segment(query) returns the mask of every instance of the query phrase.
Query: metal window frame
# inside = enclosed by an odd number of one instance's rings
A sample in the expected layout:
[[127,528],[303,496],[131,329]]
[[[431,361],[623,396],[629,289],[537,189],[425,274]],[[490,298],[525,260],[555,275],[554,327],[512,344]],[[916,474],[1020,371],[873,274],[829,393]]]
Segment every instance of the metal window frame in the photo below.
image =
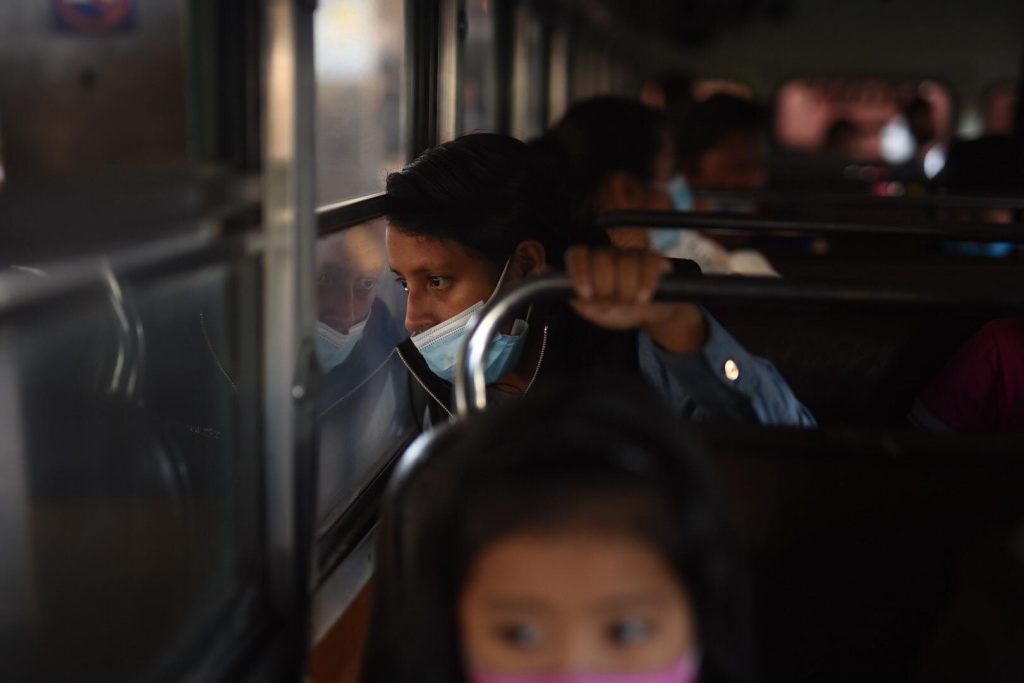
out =
[[465,30],[465,15],[464,0],[439,0],[438,25],[436,93],[437,108],[435,144],[451,140],[458,136],[462,128],[461,113],[461,68]]
[[263,172],[264,220],[263,398],[266,522],[266,559],[270,601],[285,621],[290,643],[305,652],[308,639],[307,618],[315,497],[315,458],[312,398],[317,366],[313,348],[313,268],[315,249],[315,78],[313,56],[313,14],[316,2],[267,0],[265,38]]
[[824,221],[804,219],[778,219],[754,216],[665,211],[619,211],[602,214],[596,224],[602,228],[633,227],[639,226],[658,229],[696,229],[711,232],[746,232],[760,234],[806,234],[830,236],[900,237],[962,241],[1024,243],[1024,226],[1009,224],[942,221],[893,221],[881,223],[868,223],[849,221]]
[[941,194],[922,196],[885,197],[848,192],[717,191],[695,190],[693,194],[696,198],[732,201],[746,201],[770,205],[819,206],[865,209],[932,209],[953,208],[976,209],[1024,209],[1024,196],[953,195]]

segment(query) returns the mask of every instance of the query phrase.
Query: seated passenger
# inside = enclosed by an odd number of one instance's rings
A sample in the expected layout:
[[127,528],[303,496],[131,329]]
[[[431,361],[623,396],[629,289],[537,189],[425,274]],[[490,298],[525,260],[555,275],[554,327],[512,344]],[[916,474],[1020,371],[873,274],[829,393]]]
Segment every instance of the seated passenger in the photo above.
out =
[[[718,93],[693,107],[678,129],[676,147],[679,165],[688,186],[696,190],[750,192],[765,189],[769,179],[770,141],[768,118],[763,109],[753,102],[730,94]],[[748,240],[733,239],[732,243],[747,243],[765,248],[782,244],[790,248],[796,245],[820,255],[829,249],[826,241],[814,238],[772,237],[755,236]],[[751,201],[706,198],[696,202],[696,210],[709,212],[752,213],[757,206]],[[760,267],[771,266],[760,252],[753,251],[760,259],[749,258]]]
[[925,430],[985,433],[1010,432],[1024,432],[1024,316],[990,322],[971,338],[916,399],[910,418],[915,425]]
[[[693,197],[681,176],[675,174],[674,135],[666,116],[635,101],[614,97],[602,97],[576,104],[539,142],[538,147],[558,159],[568,182],[568,196],[573,208],[573,221],[580,226],[592,225],[600,213],[619,210],[668,210],[691,211],[694,207]],[[694,230],[650,230],[619,228],[609,231],[612,243],[620,247],[651,248],[667,256],[694,260],[706,273],[776,274],[765,261],[751,271],[743,268],[751,259],[749,255],[733,255],[718,242]]]
[[693,683],[697,680],[739,682],[752,680],[745,594],[718,493],[705,457],[661,402],[643,387],[606,380],[540,388],[537,394],[436,432],[410,449],[403,479],[394,482],[382,515],[372,613],[362,671],[363,683],[410,683],[424,681],[465,681],[473,683]]
[[562,267],[563,256],[579,297],[568,306],[536,306],[526,311],[491,345],[486,368],[487,383],[504,394],[525,394],[535,382],[575,372],[629,371],[643,376],[689,418],[809,425],[814,421],[768,361],[750,355],[710,316],[693,304],[651,302],[659,281],[671,268],[668,260],[645,251],[602,249],[579,244],[594,237],[593,232],[574,235],[564,228],[566,212],[554,177],[547,174],[538,156],[517,139],[478,133],[430,149],[402,171],[387,176],[388,258],[392,271],[408,292],[406,327],[413,336],[397,349],[427,399],[432,422],[451,414],[450,383],[454,379],[456,355],[472,314],[498,293],[530,276]]

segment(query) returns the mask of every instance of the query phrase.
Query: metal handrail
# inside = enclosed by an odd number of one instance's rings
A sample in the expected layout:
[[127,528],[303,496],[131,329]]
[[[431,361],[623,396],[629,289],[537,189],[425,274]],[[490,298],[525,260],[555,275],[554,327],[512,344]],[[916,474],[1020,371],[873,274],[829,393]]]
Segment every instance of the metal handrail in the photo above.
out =
[[607,228],[641,226],[651,228],[676,229],[695,229],[713,232],[785,233],[825,235],[857,235],[964,241],[1024,243],[1024,226],[1011,224],[940,221],[895,222],[875,223],[797,219],[779,219],[757,216],[709,213],[662,211],[622,211],[603,214],[598,220],[598,227]]
[[922,196],[879,196],[853,192],[833,192],[727,191],[694,190],[694,197],[702,199],[716,199],[730,201],[747,201],[764,204],[783,205],[825,206],[883,209],[887,208],[918,209],[960,208],[969,209],[1024,209],[1024,196],[1002,196],[937,194]]
[[316,210],[317,230],[318,236],[322,237],[377,219],[385,214],[385,195],[380,193],[320,207]]
[[[662,281],[655,295],[656,300],[686,300],[714,303],[814,306],[895,311],[918,310],[969,311],[995,314],[1010,311],[1024,311],[1024,287],[1008,287],[997,282],[951,282],[920,284],[879,284],[799,281],[770,278],[715,276],[691,277],[671,276]],[[515,309],[538,300],[567,299],[575,294],[568,275],[554,274],[526,280],[518,287],[492,300],[468,323],[470,330],[458,354],[454,389],[456,416],[462,418],[486,408],[485,353],[501,322]]]

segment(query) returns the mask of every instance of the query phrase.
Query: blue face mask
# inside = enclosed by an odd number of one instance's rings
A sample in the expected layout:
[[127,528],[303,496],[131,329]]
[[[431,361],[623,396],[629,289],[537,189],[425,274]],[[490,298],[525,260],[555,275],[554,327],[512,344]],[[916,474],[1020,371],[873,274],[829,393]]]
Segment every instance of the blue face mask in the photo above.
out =
[[[421,333],[413,335],[411,339],[433,373],[445,380],[453,382],[455,378],[458,352],[468,331],[467,324],[473,316],[485,306],[485,302],[481,301],[457,315]],[[516,320],[510,334],[500,334],[489,344],[485,372],[486,383],[492,384],[515,368],[521,356],[529,326],[525,320]],[[493,298],[500,288],[508,267],[507,263],[489,300]]]
[[673,206],[676,211],[692,211],[694,208],[694,196],[685,179],[681,174],[676,174],[669,183],[666,189],[671,199]]
[[367,321],[365,320],[350,328],[346,335],[320,321],[316,321],[316,353],[323,371],[326,373],[346,360],[362,337]]
[[[666,190],[676,211],[692,211],[694,207],[694,200],[692,192],[681,174],[676,174],[667,186]],[[684,231],[676,230],[649,230],[651,250],[661,254],[669,254],[680,242]]]

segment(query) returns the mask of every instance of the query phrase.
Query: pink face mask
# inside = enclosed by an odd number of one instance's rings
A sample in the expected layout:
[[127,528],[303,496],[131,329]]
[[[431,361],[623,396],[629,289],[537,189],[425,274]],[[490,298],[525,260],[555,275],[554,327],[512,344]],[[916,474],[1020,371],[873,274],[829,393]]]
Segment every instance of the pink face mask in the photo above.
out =
[[693,653],[689,653],[667,669],[648,673],[561,673],[518,675],[475,672],[470,675],[470,683],[697,683],[698,663]]

